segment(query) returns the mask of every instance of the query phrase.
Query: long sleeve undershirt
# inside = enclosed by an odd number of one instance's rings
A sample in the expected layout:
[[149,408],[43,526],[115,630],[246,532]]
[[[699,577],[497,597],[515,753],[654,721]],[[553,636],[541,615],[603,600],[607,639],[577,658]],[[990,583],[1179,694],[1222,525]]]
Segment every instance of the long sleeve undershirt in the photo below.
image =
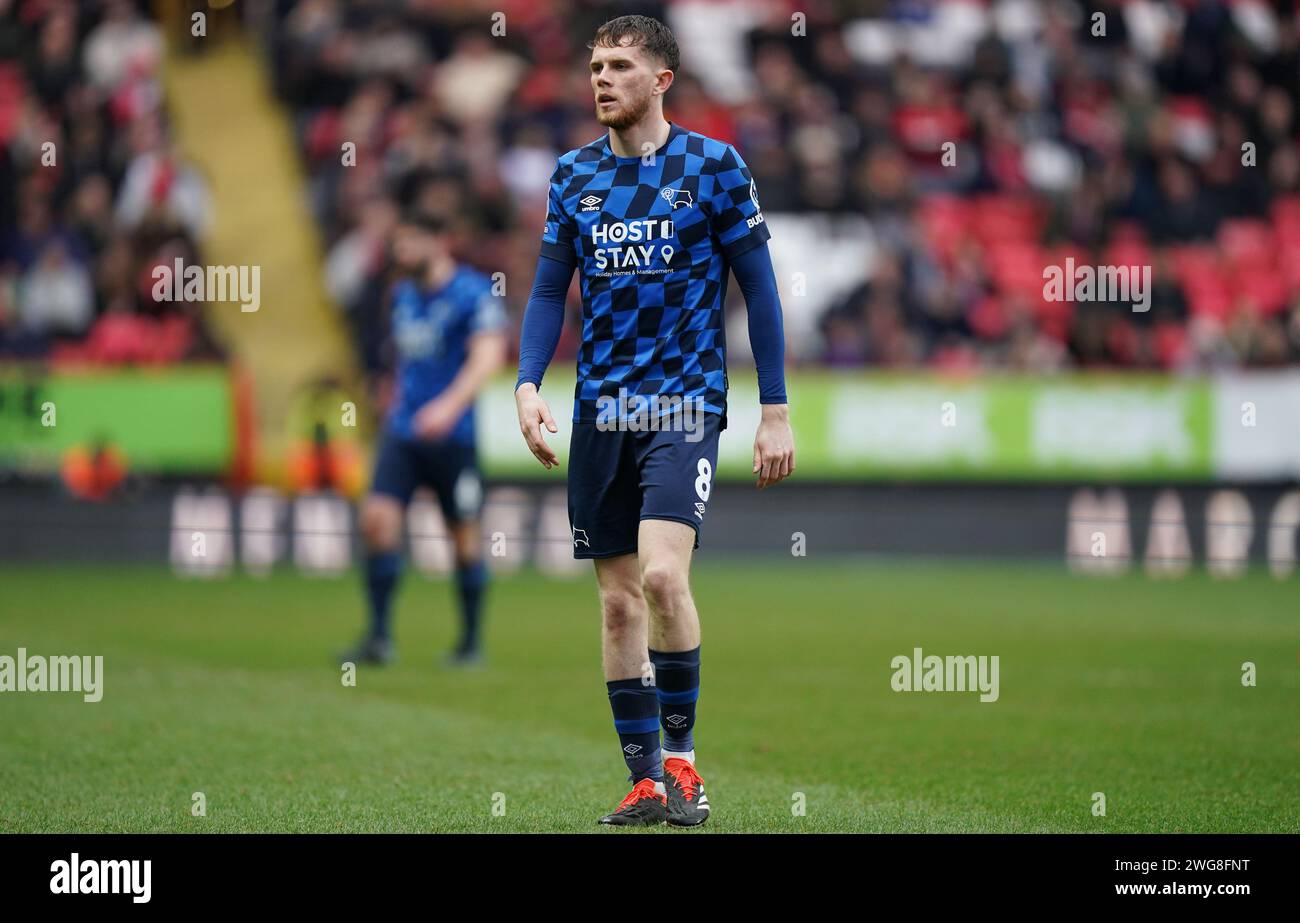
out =
[[572,261],[566,263],[543,255],[539,260],[532,291],[525,310],[521,332],[518,378],[516,388],[529,381],[540,389],[542,379],[555,351],[561,334],[565,310],[565,301],[576,263]]
[[782,314],[773,265],[767,243],[763,243],[746,251],[732,261],[732,269],[747,304],[749,338],[756,367],[761,404],[787,404],[784,375],[784,335]]

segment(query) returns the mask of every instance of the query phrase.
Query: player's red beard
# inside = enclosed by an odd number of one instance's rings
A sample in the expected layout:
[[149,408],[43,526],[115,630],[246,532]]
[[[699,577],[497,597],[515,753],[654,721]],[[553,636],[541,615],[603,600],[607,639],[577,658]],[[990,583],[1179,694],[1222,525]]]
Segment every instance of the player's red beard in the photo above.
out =
[[631,97],[622,94],[619,98],[620,104],[617,109],[611,112],[603,112],[598,102],[595,108],[596,119],[603,126],[617,130],[622,130],[628,128],[642,120],[650,108],[651,96],[649,94],[639,97]]

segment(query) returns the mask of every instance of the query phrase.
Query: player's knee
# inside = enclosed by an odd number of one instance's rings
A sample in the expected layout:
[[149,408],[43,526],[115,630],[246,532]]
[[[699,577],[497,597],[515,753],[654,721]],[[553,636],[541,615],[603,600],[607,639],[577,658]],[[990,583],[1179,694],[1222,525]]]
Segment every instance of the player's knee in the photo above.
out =
[[482,558],[482,550],[480,536],[480,531],[476,523],[461,523],[453,529],[455,552],[455,558],[458,564],[462,565],[476,563]]
[[400,542],[400,536],[402,512],[400,506],[396,501],[386,497],[369,497],[363,502],[360,519],[360,527],[368,549],[375,551],[386,551],[395,550]]
[[637,594],[623,590],[602,592],[601,598],[604,626],[607,633],[617,634],[638,629],[641,622],[646,619],[645,600]]
[[688,585],[685,573],[670,564],[661,564],[651,563],[642,572],[642,590],[648,602],[661,614],[670,614],[678,609],[680,604],[688,595]]

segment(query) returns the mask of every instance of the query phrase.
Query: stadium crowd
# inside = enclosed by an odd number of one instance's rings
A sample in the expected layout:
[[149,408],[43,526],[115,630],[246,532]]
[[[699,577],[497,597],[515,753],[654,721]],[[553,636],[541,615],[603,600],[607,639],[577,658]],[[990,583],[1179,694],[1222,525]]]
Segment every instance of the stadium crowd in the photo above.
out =
[[[276,0],[248,7],[279,94],[292,115],[323,240],[329,289],[351,325],[367,369],[385,368],[385,295],[392,280],[386,245],[401,204],[417,202],[448,217],[457,254],[488,272],[504,271],[517,324],[535,267],[548,178],[559,153],[597,138],[585,65],[587,40],[602,21],[632,11],[661,17],[677,34],[684,62],[665,104],[668,119],[737,145],[751,168],[772,226],[792,364],[964,368],[1136,367],[1179,370],[1300,362],[1300,193],[1298,16],[1291,2],[963,0],[870,2],[504,0],[487,5],[471,0]],[[0,219],[0,355],[153,362],[217,353],[196,306],[154,301],[150,270],[179,256],[196,263],[210,209],[205,181],[173,148],[159,78],[163,36],[130,1],[0,0]],[[1120,303],[1044,299],[1043,270],[1071,258],[1079,265],[1151,266],[1148,312]],[[816,235],[825,227],[858,239],[862,257],[830,278]],[[573,357],[579,324],[569,323],[558,356]],[[744,305],[733,285],[728,313],[743,319]],[[790,285],[798,271],[808,278],[809,298]],[[730,339],[733,355],[746,355],[742,333]],[[52,139],[58,161],[42,164]]]
[[57,362],[161,364],[220,355],[220,350],[206,331],[201,304],[155,300],[153,266],[201,262],[199,246],[211,214],[203,177],[177,153],[166,121],[164,96],[159,80],[164,45],[160,30],[127,0],[91,4],[62,0],[0,0],[0,228],[0,358],[49,358]]
[[[809,337],[791,336],[790,360],[835,365],[1052,368],[1095,366],[1183,369],[1288,363],[1300,358],[1300,160],[1296,148],[1297,16],[1290,2],[1097,3],[948,0],[880,3],[695,2],[589,3],[561,0],[495,3],[507,30],[495,37],[481,4],[300,1],[281,3],[267,48],[281,95],[294,109],[317,214],[330,248],[328,274],[334,295],[352,320],[369,367],[382,366],[383,242],[400,202],[421,201],[452,219],[461,256],[514,282],[507,299],[520,312],[535,262],[547,180],[557,154],[599,137],[591,112],[585,43],[600,22],[629,11],[657,15],[675,29],[684,64],[665,103],[668,119],[736,144],[753,170],[774,234],[779,269],[818,273],[818,250],[781,254],[783,218],[865,215],[868,250],[855,282],[818,306]],[[1126,304],[1044,300],[1043,269],[1070,256],[1079,264],[1152,266],[1148,312]],[[568,324],[559,355],[572,356],[578,324]],[[788,317],[810,308],[787,291],[783,303]],[[339,150],[347,140],[356,144],[356,166],[344,166]],[[744,313],[734,286],[729,311]]]

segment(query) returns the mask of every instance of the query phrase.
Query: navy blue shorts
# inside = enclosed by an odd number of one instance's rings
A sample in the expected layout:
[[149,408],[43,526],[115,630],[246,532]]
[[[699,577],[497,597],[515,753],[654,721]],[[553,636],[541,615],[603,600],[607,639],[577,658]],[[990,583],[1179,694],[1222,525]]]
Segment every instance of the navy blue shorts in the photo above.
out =
[[601,429],[593,422],[574,422],[568,462],[568,506],[575,559],[612,557],[636,552],[640,520],[658,519],[682,522],[696,529],[695,548],[699,548],[699,533],[712,489],[722,417],[705,411],[694,434],[678,428],[647,432]]
[[384,436],[375,467],[372,492],[393,497],[405,506],[418,486],[429,486],[436,494],[446,522],[450,525],[478,519],[482,508],[483,492],[474,445],[450,441],[405,440],[389,433]]

